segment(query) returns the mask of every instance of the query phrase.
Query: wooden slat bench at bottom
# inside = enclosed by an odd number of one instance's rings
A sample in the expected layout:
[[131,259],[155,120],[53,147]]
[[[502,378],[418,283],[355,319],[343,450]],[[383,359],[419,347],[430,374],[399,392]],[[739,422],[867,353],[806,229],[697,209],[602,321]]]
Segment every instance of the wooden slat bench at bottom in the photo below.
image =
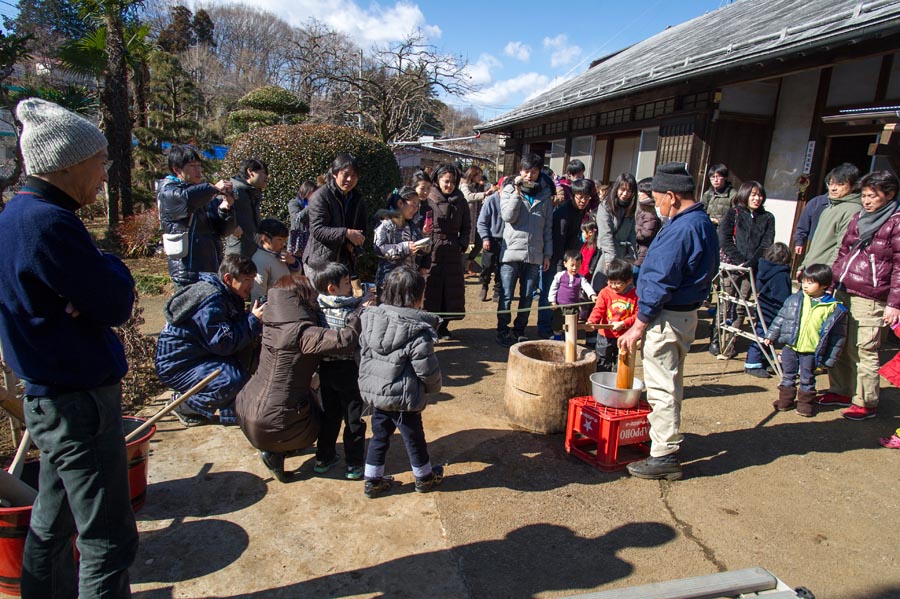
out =
[[764,568],[751,568],[746,569],[676,580],[633,587],[571,596],[566,599],[714,599],[722,597],[735,597],[743,593],[753,593],[776,589],[779,580]]

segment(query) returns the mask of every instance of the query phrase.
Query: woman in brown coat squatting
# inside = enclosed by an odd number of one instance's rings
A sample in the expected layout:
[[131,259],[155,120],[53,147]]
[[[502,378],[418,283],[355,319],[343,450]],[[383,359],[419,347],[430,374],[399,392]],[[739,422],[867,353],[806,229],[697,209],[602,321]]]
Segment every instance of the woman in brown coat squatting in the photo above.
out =
[[308,448],[314,444],[319,433],[321,408],[311,388],[311,381],[322,355],[350,354],[357,349],[360,326],[357,313],[348,317],[346,327],[340,331],[319,327],[320,311],[316,300],[317,292],[306,277],[298,273],[281,278],[269,291],[263,322],[262,347],[258,369],[236,399],[235,407],[240,427],[251,444],[260,451],[260,458],[280,482],[289,482],[295,473],[283,470],[286,455]]

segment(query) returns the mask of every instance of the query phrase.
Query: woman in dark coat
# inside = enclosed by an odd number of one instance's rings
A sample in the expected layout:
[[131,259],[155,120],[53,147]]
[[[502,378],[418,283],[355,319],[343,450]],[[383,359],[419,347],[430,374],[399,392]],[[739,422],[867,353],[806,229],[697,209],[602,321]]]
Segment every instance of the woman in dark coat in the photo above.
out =
[[[431,212],[433,225],[431,263],[426,282],[424,310],[437,313],[461,313],[465,311],[465,288],[462,256],[467,248],[471,227],[470,213],[466,200],[458,187],[460,174],[453,165],[441,165],[433,176],[434,183],[429,192],[426,210]],[[448,320],[462,319],[462,315],[445,317],[438,329],[439,339],[449,339]]]
[[[746,301],[750,299],[752,289],[751,277],[755,276],[759,261],[765,251],[774,244],[775,220],[773,215],[765,210],[766,193],[764,187],[757,181],[747,181],[742,184],[735,195],[732,208],[725,212],[719,222],[718,231],[719,240],[723,261],[735,265],[752,268],[752,273],[746,274],[732,273],[723,279],[723,286],[726,293]],[[746,308],[739,304],[735,307],[734,326],[740,328],[746,315]],[[726,355],[733,353],[733,349],[725,346]]]
[[356,314],[349,316],[343,329],[333,330],[319,326],[321,315],[316,299],[317,293],[307,278],[299,273],[281,278],[269,291],[263,322],[262,345],[259,366],[250,380],[236,398],[235,407],[240,427],[251,444],[259,450],[262,461],[281,482],[287,482],[293,474],[284,472],[284,460],[287,454],[307,448],[314,444],[319,433],[321,408],[311,389],[311,381],[322,355],[350,354],[358,347],[359,321]]
[[357,249],[364,244],[367,219],[365,201],[356,189],[359,178],[359,168],[356,158],[349,154],[343,153],[336,156],[325,184],[316,190],[309,199],[308,212],[310,235],[302,259],[304,272],[311,277],[331,262],[339,262],[347,266],[354,274]]

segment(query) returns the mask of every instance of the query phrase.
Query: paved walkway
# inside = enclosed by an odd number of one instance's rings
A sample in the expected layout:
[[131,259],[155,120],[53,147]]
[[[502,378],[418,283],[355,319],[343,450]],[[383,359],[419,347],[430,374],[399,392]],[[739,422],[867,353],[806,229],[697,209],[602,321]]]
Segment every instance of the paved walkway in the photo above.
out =
[[[343,480],[338,473],[314,476],[312,452],[287,462],[302,472],[301,480],[287,485],[274,481],[237,428],[205,427],[184,430],[173,418],[164,420],[154,440],[147,504],[139,516],[141,548],[131,576],[138,599],[181,597],[433,597],[437,598],[554,597],[757,566],[765,567],[790,584],[807,586],[821,598],[865,599],[900,597],[900,452],[877,447],[876,438],[895,429],[900,421],[900,392],[889,387],[878,420],[850,423],[831,410],[806,420],[791,412],[769,416],[777,382],[744,376],[740,361],[716,362],[697,342],[690,357],[684,415],[686,479],[675,483],[644,481],[597,471],[565,454],[562,435],[537,435],[510,429],[502,411],[506,351],[493,341],[493,317],[475,316],[453,326],[455,340],[438,347],[446,384],[423,415],[432,458],[446,464],[447,479],[435,494],[416,494],[401,440],[396,436],[386,469],[404,483],[382,498],[366,500],[360,483]],[[470,309],[492,305],[477,301],[475,285],[467,287]],[[164,405],[161,397],[145,411],[150,414]]]

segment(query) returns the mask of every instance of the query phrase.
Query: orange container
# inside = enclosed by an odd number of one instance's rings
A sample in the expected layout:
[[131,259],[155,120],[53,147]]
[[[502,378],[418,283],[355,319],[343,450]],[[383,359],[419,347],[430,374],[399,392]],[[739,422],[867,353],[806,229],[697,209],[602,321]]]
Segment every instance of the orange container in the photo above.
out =
[[646,416],[652,412],[648,404],[641,402],[637,407],[629,409],[620,409],[608,407],[597,403],[591,396],[571,398],[569,402],[565,444],[566,451],[574,456],[603,471],[614,471],[624,468],[627,464],[649,456],[649,424]]
[[[15,596],[20,596],[20,582],[25,541],[29,526],[32,506],[0,508],[0,594]],[[148,462],[150,446],[150,440],[156,431],[156,427],[152,426],[138,438],[126,444],[131,505],[136,513],[145,502],[148,479]],[[25,463],[21,479],[37,489],[39,461]],[[126,435],[140,426],[146,420],[135,417],[123,417],[123,426]]]

